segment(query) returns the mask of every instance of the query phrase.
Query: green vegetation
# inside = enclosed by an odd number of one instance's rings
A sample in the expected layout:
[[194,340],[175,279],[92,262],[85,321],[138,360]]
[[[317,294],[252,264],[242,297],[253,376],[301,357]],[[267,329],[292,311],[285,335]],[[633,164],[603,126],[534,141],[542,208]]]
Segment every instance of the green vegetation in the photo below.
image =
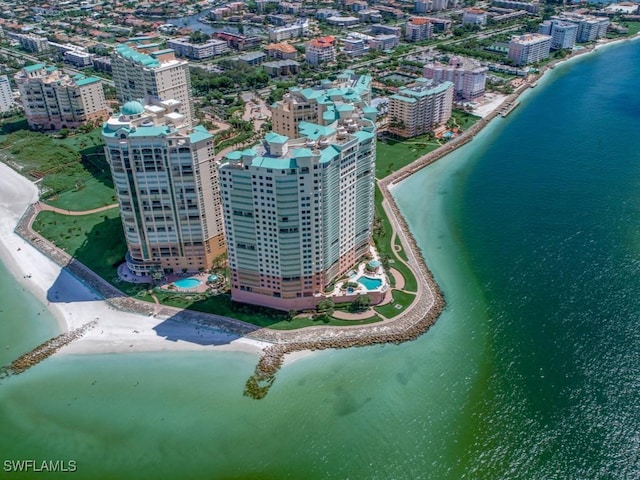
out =
[[[379,253],[385,269],[387,270],[391,267],[397,270],[403,277],[405,281],[405,290],[412,291],[417,291],[417,281],[411,269],[402,262],[401,262],[396,254],[393,250],[393,246],[391,242],[392,234],[392,230],[390,222],[386,215],[382,206],[382,193],[376,185],[375,198],[375,215],[373,237],[376,248]],[[395,286],[394,280],[390,277],[390,282]]]
[[166,305],[225,316],[233,318],[262,327],[270,327],[277,323],[289,321],[289,317],[288,313],[272,309],[243,304],[237,302],[233,302],[229,294],[210,296],[203,294],[194,294],[190,295],[178,294],[163,290],[155,289],[154,293],[160,302]]
[[394,246],[395,252],[397,256],[406,261],[408,261],[408,257],[403,247],[399,237],[397,235],[395,241]]
[[116,203],[117,199],[113,188],[95,179],[91,179],[78,188],[47,199],[46,203],[62,209],[74,211],[82,211],[89,210]]
[[118,209],[112,209],[101,213],[79,216],[69,216],[47,211],[40,212],[33,224],[33,229],[77,259],[93,271],[129,295],[136,295],[143,287],[118,281],[116,268],[124,259],[126,248]]
[[257,69],[242,62],[230,60],[223,60],[218,63],[224,69],[224,73],[212,73],[200,68],[190,68],[192,86],[195,96],[205,96],[212,91],[227,93],[246,91],[263,88],[267,86],[269,82],[269,76],[262,68]]
[[481,117],[477,116],[465,111],[457,109],[452,110],[452,118],[454,121],[454,123],[464,131],[474,125]]
[[623,22],[622,25],[627,28],[628,28],[628,32],[624,35],[628,36],[632,36],[638,33],[640,33],[640,22]]
[[307,327],[310,326],[353,326],[369,324],[378,322],[382,320],[379,316],[374,314],[373,316],[364,319],[356,320],[343,320],[332,317],[325,319],[317,317],[315,319],[310,317],[296,318],[282,322],[280,322],[269,325],[269,328],[277,330],[289,330]]
[[392,318],[398,315],[405,310],[407,306],[411,305],[411,304],[415,298],[415,295],[394,289],[392,292],[393,300],[391,303],[378,307],[374,307],[375,311],[387,318]]
[[52,200],[51,203],[61,208],[80,210],[97,208],[114,202],[114,194],[111,176],[104,157],[102,142],[99,129],[95,129],[62,138],[57,138],[51,134],[26,130],[26,121],[14,120],[3,125],[0,137],[0,148],[3,152],[1,157],[3,161],[21,167],[21,173],[31,179],[43,178],[40,185],[43,199],[59,196],[59,200]]
[[386,138],[377,142],[376,151],[376,178],[383,178],[411,163],[420,157],[440,147],[440,143],[434,139],[431,135],[423,135],[406,141],[390,138]]

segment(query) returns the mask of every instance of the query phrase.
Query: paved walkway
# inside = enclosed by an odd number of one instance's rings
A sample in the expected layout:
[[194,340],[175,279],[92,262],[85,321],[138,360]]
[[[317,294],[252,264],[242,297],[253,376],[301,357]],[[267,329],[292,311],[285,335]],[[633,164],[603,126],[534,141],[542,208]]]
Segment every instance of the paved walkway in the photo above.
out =
[[52,211],[60,214],[74,216],[79,216],[102,212],[118,207],[117,203],[108,205],[94,209],[82,211],[78,211],[63,209],[47,204],[43,202],[38,202],[36,206],[36,211]]

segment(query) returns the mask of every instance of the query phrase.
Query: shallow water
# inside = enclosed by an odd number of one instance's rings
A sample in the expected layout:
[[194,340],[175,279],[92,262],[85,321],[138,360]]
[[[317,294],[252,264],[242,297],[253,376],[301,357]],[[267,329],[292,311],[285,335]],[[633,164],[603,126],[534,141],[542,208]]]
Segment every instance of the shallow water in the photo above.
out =
[[[399,185],[394,193],[448,301],[444,314],[427,334],[408,344],[320,352],[282,368],[267,398],[256,402],[242,396],[244,383],[255,367],[255,356],[238,353],[176,353],[75,356],[56,355],[24,374],[0,382],[0,448],[3,459],[77,460],[76,478],[364,478],[371,479],[408,478],[639,478],[639,428],[640,343],[638,273],[640,206],[639,66],[627,60],[640,57],[640,42],[609,49],[556,70],[536,88],[506,120],[498,119],[471,143]],[[13,291],[6,295],[4,285],[0,293],[3,303],[14,302]]]

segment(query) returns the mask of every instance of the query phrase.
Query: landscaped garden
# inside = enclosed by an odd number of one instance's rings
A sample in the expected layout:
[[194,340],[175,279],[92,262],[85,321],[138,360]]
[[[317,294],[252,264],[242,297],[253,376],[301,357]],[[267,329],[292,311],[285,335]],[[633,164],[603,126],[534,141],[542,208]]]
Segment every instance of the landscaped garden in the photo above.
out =
[[386,318],[392,318],[403,312],[415,299],[415,295],[410,293],[395,289],[392,292],[393,300],[389,303],[385,305],[374,307],[374,310]]

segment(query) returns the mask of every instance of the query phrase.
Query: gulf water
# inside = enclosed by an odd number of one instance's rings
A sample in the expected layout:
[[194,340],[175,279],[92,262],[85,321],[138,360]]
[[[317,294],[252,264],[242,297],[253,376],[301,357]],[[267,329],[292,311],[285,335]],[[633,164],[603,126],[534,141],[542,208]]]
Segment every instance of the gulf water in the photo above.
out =
[[[256,362],[252,355],[237,353],[178,353],[80,356],[58,355],[25,373],[0,381],[0,459],[76,460],[76,478],[336,478],[367,479],[640,478],[640,320],[640,232],[640,88],[640,41],[613,47],[554,69],[508,118],[496,120],[467,146],[417,174],[393,191],[449,304],[430,332],[409,344],[320,352],[284,367],[265,400],[243,398],[242,389]],[[24,346],[47,325],[36,304],[17,313],[34,325],[22,327]],[[14,308],[18,298],[2,283],[1,302]],[[34,299],[20,298],[19,302],[30,306]]]

